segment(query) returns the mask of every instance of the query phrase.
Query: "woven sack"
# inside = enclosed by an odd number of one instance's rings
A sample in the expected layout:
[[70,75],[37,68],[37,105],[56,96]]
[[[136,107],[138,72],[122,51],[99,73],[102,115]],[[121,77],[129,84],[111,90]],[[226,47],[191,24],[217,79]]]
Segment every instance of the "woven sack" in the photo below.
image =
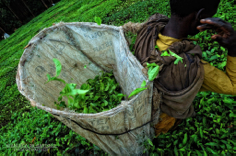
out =
[[[157,101],[154,107],[152,102],[153,88],[153,83],[148,80],[145,69],[131,53],[127,44],[122,27],[103,25],[99,26],[95,23],[80,22],[68,23],[61,22],[39,32],[36,36],[31,39],[20,60],[16,78],[18,89],[30,102],[38,108],[47,111],[74,131],[99,147],[111,155],[142,155],[144,149],[143,142],[148,138],[154,138],[154,129],[151,124],[153,119],[156,124],[157,123],[160,111]],[[92,79],[97,75],[99,75],[101,70],[108,72],[112,70],[116,80],[122,89],[122,93],[126,95],[125,99],[116,107],[108,111],[92,114],[75,113],[74,111],[63,108],[57,110],[54,104],[63,88],[64,84],[60,82],[51,82],[44,84],[47,80],[46,74],[50,74],[51,76],[55,76],[55,66],[53,62],[53,58],[57,58],[62,63],[62,70],[59,78],[63,79],[68,83],[76,83],[79,88],[88,79]],[[128,96],[134,90],[140,87],[143,81],[147,82],[146,89],[128,100]],[[67,99],[62,98],[67,104]],[[88,68],[83,68],[85,64]],[[151,110],[155,107],[155,111]]]

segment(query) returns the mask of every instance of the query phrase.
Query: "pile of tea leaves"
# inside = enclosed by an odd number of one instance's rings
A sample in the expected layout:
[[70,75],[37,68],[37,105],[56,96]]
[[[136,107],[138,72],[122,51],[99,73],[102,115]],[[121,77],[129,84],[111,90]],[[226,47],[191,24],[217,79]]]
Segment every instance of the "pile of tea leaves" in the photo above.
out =
[[[77,84],[71,83],[66,83],[64,80],[57,78],[59,76],[61,69],[61,65],[59,61],[60,60],[54,59],[53,60],[56,66],[56,77],[50,77],[49,73],[48,76],[48,81],[46,82],[55,81],[60,81],[64,83],[65,85],[64,89],[60,92],[60,96],[58,98],[58,102],[54,102],[54,103],[57,107],[57,109],[63,108],[67,108],[67,107],[71,110],[75,110],[75,112],[82,113],[96,113],[110,110],[110,109],[114,108],[119,104],[120,104],[123,99],[125,95],[121,93],[121,89],[118,83],[117,83],[112,71],[108,72],[100,71],[102,75],[98,75],[93,79],[88,79],[85,83],[81,85],[80,89],[76,89]],[[65,101],[62,100],[63,97],[67,97],[68,101],[68,105],[66,105]]]

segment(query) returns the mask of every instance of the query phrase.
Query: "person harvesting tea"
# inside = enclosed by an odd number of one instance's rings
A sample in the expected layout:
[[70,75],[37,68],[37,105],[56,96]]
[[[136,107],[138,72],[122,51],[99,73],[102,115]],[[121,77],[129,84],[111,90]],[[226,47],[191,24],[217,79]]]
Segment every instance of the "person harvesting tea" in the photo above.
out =
[[[154,92],[159,92],[162,96],[160,107],[162,114],[160,115],[161,121],[155,126],[156,130],[156,135],[158,135],[162,132],[165,133],[174,127],[175,127],[184,119],[195,116],[194,108],[192,103],[197,93],[201,91],[210,91],[223,94],[236,95],[236,33],[231,24],[219,18],[213,18],[214,14],[216,14],[220,1],[221,0],[170,0],[171,18],[157,13],[151,16],[147,22],[138,24],[130,22],[123,25],[124,31],[130,31],[134,33],[138,33],[134,48],[136,57],[145,68],[147,63],[155,63],[161,67],[159,75],[154,81]],[[199,45],[194,44],[192,39],[187,38],[189,34],[192,36],[208,29],[218,32],[210,38],[228,50],[226,73],[218,69],[202,59],[202,51]],[[183,59],[177,60],[174,56],[173,54],[177,55]]]

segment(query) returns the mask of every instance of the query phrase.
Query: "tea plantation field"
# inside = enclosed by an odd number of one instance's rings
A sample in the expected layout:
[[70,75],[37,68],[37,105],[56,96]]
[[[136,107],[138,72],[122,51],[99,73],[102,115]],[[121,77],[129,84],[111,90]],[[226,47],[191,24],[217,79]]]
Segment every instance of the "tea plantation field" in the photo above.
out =
[[[169,0],[79,0],[62,0],[33,19],[28,23],[19,28],[7,39],[0,42],[0,155],[44,155],[48,154],[57,155],[108,155],[98,147],[87,141],[86,139],[75,133],[69,128],[46,112],[36,108],[32,108],[28,101],[19,92],[15,81],[17,66],[25,47],[33,36],[46,27],[50,27],[53,23],[64,22],[94,22],[94,16],[101,17],[103,24],[120,26],[129,21],[136,22],[143,22],[151,15],[158,12],[170,16]],[[143,143],[150,155],[170,156],[171,155],[189,156],[214,155],[231,156],[236,155],[235,130],[235,106],[236,100],[235,96],[214,93],[212,92],[199,92],[194,101],[194,105],[197,116],[193,118],[189,118],[181,123],[176,130],[161,135],[153,140],[153,145],[147,141]],[[224,71],[227,59],[227,49],[220,47],[217,42],[212,42],[210,38],[213,32],[209,31],[204,31],[191,38],[199,38],[198,43],[203,51],[203,59],[220,69]],[[213,17],[218,17],[231,23],[236,31],[236,8],[234,0],[221,0],[217,14]],[[45,151],[16,151],[9,146],[23,144],[31,144],[32,142],[36,145],[45,144],[53,144],[58,147]],[[130,48],[132,52],[136,36],[129,33],[127,35],[131,40]]]

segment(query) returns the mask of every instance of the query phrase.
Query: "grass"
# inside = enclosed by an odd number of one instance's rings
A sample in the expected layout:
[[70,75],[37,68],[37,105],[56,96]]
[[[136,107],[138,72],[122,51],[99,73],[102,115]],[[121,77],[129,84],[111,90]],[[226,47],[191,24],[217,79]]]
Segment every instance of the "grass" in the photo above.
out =
[[[144,1],[132,0],[127,1],[123,0],[62,0],[55,5],[33,19],[28,23],[19,28],[8,39],[0,41],[0,140],[0,155],[11,155],[16,154],[20,156],[21,152],[3,148],[8,144],[32,143],[32,139],[36,137],[34,144],[55,144],[58,148],[47,152],[39,151],[35,154],[40,155],[50,152],[54,155],[70,155],[74,154],[87,155],[106,155],[103,151],[65,126],[46,112],[30,106],[29,102],[19,92],[15,81],[17,66],[25,47],[32,37],[45,27],[50,27],[53,23],[64,22],[94,22],[94,16],[100,17],[103,24],[110,24],[119,26],[129,21],[137,22],[141,22],[145,20],[151,15],[157,12],[170,16],[170,9],[168,5],[168,0],[159,1],[155,0]],[[195,109],[197,113],[197,117],[187,119],[174,131],[161,135],[153,141],[155,147],[144,143],[148,150],[155,155],[228,155],[234,155],[236,150],[235,147],[235,133],[232,127],[236,125],[234,120],[235,114],[233,111],[234,96],[220,94],[209,92],[201,92],[196,97],[194,103]],[[224,70],[227,57],[227,50],[210,40],[211,32],[204,32],[194,36],[201,39],[198,43],[201,47],[204,54],[203,58],[219,69]],[[232,20],[236,16],[234,4],[234,0],[222,0],[216,16],[228,21],[236,28],[236,21]],[[130,47],[132,52],[136,35],[129,34],[128,36],[133,39]],[[34,152],[28,152],[32,156]],[[25,150],[22,154],[26,154]]]

